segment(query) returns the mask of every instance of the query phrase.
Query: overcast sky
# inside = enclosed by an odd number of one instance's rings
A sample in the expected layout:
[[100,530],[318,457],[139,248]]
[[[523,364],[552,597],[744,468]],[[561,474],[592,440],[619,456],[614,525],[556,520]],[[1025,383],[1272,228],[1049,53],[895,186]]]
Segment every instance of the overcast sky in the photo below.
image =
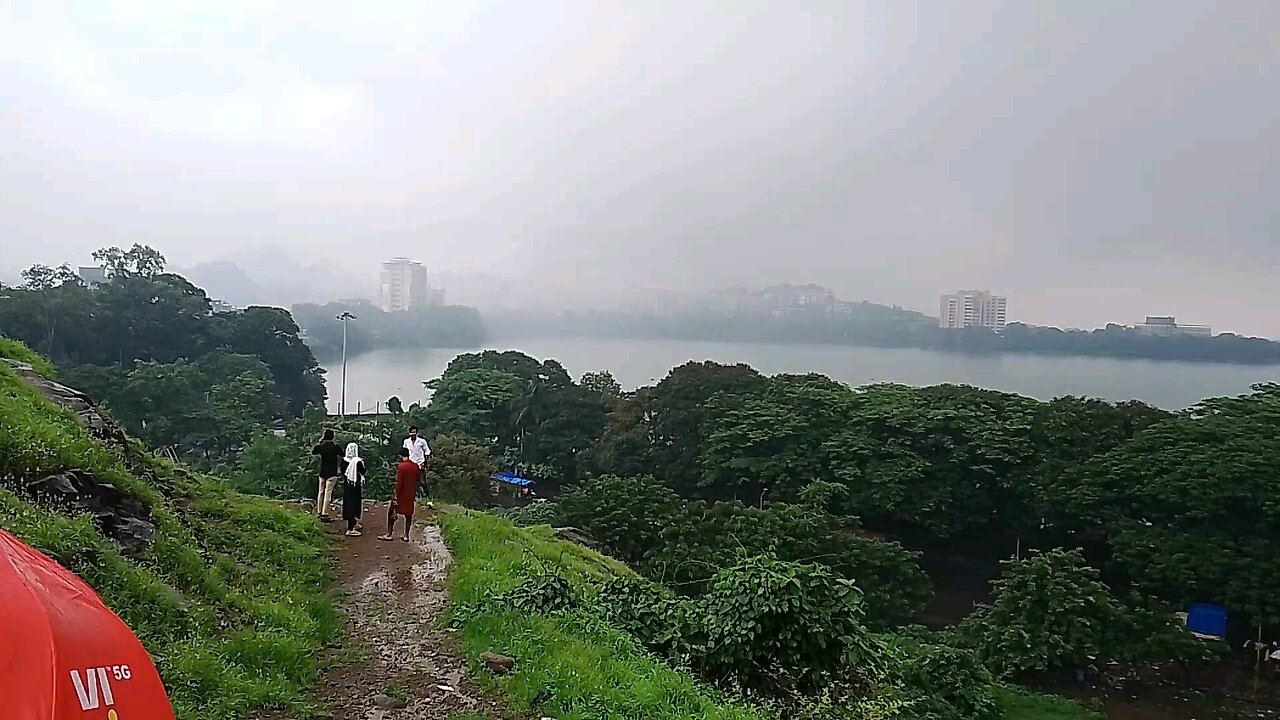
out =
[[1010,317],[1038,323],[1085,327],[1167,313],[1222,329],[1280,336],[1280,2],[1265,0],[828,2],[680,1],[472,2],[461,0],[349,3],[0,1],[0,272],[39,262],[84,262],[95,246],[141,242],[158,247],[179,266],[236,255],[265,243],[369,273],[384,256],[409,254],[438,272],[519,274],[554,292],[628,285],[689,288],[738,282],[817,281],[852,299],[868,299],[935,312],[940,291],[982,286],[1010,295]]

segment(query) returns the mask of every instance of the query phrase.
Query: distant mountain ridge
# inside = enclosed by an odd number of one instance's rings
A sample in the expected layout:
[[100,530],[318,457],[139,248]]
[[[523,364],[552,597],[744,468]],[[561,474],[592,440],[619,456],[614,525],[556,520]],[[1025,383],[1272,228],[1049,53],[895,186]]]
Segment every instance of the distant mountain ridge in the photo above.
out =
[[368,268],[346,268],[330,260],[306,260],[280,250],[268,249],[240,255],[233,258],[202,263],[186,268],[175,268],[174,271],[206,290],[209,296],[238,306],[253,305],[270,305],[286,307],[299,303],[324,303],[340,297],[361,297],[377,300],[378,276],[375,265]]

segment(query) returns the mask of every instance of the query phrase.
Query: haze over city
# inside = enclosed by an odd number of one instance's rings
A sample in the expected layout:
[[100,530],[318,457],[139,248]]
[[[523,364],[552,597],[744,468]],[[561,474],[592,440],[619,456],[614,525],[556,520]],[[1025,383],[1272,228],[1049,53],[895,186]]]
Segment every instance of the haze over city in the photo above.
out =
[[386,257],[411,256],[454,283],[520,283],[548,298],[582,298],[635,285],[692,289],[739,283],[817,282],[849,300],[864,299],[937,313],[939,293],[978,286],[1008,295],[1010,320],[1087,328],[1162,313],[1225,331],[1280,337],[1275,288],[1280,265],[1280,213],[1271,194],[1280,182],[1279,3],[1267,2],[980,2],[813,2],[801,10],[762,2],[537,3],[381,3],[357,9],[247,3],[131,3],[100,9],[58,3],[12,2],[0,6],[0,157],[0,277],[10,279],[29,264],[86,263],[97,246],[142,243],[158,248],[179,268],[230,257],[245,266],[279,253],[305,266],[323,263],[335,297],[369,292]]

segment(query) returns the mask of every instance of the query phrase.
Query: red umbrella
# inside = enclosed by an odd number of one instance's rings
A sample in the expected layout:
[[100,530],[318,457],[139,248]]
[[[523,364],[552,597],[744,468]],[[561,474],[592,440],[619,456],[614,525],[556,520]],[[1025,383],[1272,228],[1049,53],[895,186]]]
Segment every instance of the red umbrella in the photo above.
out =
[[78,576],[0,529],[0,690],[6,720],[172,720],[174,716],[162,683],[149,656],[133,633]]

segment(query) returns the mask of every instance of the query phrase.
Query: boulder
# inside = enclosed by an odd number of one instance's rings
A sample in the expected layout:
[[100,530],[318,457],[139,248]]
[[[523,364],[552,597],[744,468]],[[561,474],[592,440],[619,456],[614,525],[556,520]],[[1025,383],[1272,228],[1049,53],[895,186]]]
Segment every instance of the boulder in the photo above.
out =
[[99,481],[85,470],[73,469],[44,477],[26,484],[25,491],[29,495],[64,506],[73,512],[90,514],[101,531],[120,545],[122,553],[128,556],[138,556],[150,545],[155,532],[148,507],[139,500],[122,492],[112,484]]
[[485,652],[482,657],[489,671],[495,674],[502,675],[509,674],[514,671],[516,660],[513,658],[502,654],[491,652]]
[[583,530],[573,527],[560,527],[554,529],[555,534],[558,538],[578,544],[593,549],[597,549],[599,544],[595,541]]

